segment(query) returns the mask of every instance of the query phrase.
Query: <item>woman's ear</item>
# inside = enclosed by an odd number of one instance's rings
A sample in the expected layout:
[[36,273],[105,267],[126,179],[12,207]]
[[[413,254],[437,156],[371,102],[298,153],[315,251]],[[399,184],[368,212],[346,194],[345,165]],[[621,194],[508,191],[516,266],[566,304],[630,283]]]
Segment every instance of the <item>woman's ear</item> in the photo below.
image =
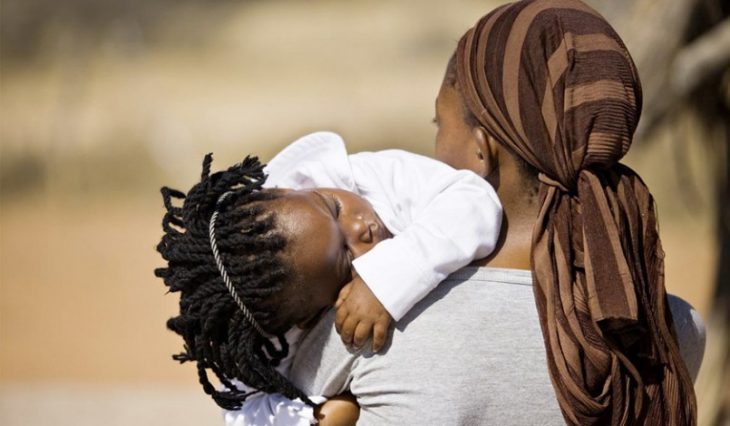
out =
[[488,176],[494,171],[497,157],[497,152],[496,141],[489,135],[484,127],[480,126],[476,126],[472,128],[472,134],[475,144],[476,153],[475,151],[476,160],[479,166],[475,171],[481,176],[486,178]]

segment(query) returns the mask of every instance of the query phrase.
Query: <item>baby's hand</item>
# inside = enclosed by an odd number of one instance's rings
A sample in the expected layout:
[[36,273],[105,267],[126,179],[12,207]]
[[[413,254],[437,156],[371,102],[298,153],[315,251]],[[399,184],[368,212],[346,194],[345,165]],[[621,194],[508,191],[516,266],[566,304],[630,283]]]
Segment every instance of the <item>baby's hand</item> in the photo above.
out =
[[335,324],[338,332],[346,345],[353,344],[357,347],[361,347],[372,334],[372,352],[378,352],[385,343],[389,325],[391,321],[391,316],[360,277],[356,276],[351,282],[344,286],[335,305],[337,310]]

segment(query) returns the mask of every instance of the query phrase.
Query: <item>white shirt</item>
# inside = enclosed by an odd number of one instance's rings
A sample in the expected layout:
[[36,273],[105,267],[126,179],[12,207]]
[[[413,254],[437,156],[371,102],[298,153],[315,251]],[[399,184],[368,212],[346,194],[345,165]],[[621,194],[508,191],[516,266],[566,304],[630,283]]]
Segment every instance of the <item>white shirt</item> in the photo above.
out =
[[332,187],[352,191],[370,202],[377,214],[394,237],[378,244],[368,252],[354,260],[353,267],[393,318],[397,322],[422,298],[451,273],[470,263],[474,259],[483,258],[493,251],[499,234],[502,216],[501,204],[493,188],[484,179],[469,171],[456,170],[441,162],[401,150],[389,150],[348,155],[342,137],[330,132],[318,132],[303,137],[288,146],[271,160],[264,170],[269,175],[265,187],[301,189],[321,187]]

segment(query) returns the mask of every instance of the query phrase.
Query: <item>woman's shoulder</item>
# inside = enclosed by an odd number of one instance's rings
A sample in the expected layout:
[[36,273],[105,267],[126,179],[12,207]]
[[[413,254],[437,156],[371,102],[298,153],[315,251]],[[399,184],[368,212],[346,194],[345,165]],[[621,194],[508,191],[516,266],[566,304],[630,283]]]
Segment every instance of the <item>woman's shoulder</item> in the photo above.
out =
[[528,269],[510,268],[487,266],[467,266],[451,274],[446,280],[477,281],[498,282],[525,285],[532,285],[532,271]]

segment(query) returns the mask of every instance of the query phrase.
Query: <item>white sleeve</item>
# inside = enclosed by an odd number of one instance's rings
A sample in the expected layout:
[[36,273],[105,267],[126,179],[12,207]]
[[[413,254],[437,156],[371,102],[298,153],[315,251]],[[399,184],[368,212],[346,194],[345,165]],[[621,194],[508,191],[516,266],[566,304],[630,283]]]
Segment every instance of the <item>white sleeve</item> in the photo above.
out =
[[[305,426],[316,424],[313,409],[300,399],[291,400],[280,394],[271,394],[262,393],[251,396],[247,399],[239,410],[233,411],[223,411],[225,426],[245,426],[249,425],[266,426]],[[326,400],[322,397],[313,397],[313,403],[320,404]]]
[[303,189],[322,187],[346,189],[351,191],[355,190],[354,182],[344,142],[340,136],[331,132],[317,132],[305,136],[292,143],[274,157],[263,169],[268,178],[263,187],[270,188],[280,188]]
[[350,161],[356,183],[361,194],[371,202],[395,237],[380,243],[367,253],[354,260],[353,267],[396,321],[403,317],[415,304],[451,273],[470,263],[474,259],[483,258],[494,250],[501,226],[502,208],[494,189],[484,179],[469,171],[458,171],[445,164],[429,158],[398,150],[350,155]]

